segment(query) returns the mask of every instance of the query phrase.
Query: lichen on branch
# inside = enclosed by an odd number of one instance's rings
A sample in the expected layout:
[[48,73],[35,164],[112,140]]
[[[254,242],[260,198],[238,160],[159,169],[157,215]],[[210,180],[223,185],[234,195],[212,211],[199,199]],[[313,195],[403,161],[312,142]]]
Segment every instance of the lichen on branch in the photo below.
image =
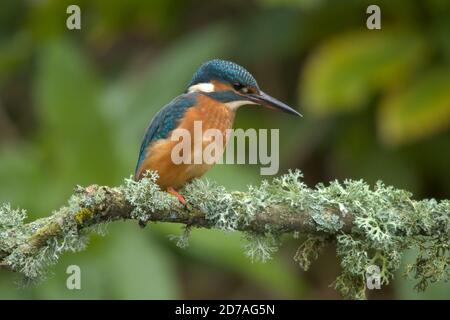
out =
[[246,254],[253,260],[265,261],[271,258],[280,245],[280,235],[287,233],[304,236],[293,259],[306,270],[318,256],[322,248],[331,243],[335,243],[342,272],[332,285],[347,298],[365,298],[367,269],[374,266],[379,267],[382,284],[387,285],[400,265],[402,254],[407,249],[418,248],[417,260],[406,268],[405,273],[417,280],[416,289],[424,291],[429,283],[450,280],[449,262],[450,200],[414,200],[409,192],[391,187],[379,182],[372,188],[363,181],[347,180],[341,183],[336,181],[311,188],[303,184],[301,171],[292,171],[271,181],[263,181],[260,186],[250,186],[246,192],[229,192],[222,186],[207,180],[194,180],[181,191],[187,201],[186,206],[180,204],[176,198],[160,190],[156,183],[157,174],[150,172],[140,182],[127,178],[119,188],[93,185],[86,188],[77,187],[66,205],[47,217],[25,224],[26,212],[6,204],[0,206],[0,267],[23,274],[25,279],[33,281],[44,279],[50,266],[56,263],[63,252],[84,250],[90,233],[99,232],[106,223],[123,219],[135,219],[142,225],[151,222],[183,223],[187,231],[177,240],[180,246],[186,246],[190,232],[194,227],[244,232],[249,243],[246,247]]

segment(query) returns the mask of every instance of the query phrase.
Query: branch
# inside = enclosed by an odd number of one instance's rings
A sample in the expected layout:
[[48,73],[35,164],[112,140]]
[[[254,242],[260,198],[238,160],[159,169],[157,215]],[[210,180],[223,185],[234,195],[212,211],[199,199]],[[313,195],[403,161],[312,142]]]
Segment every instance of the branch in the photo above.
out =
[[[424,291],[428,283],[449,279],[449,250],[450,200],[439,201],[431,200],[414,201],[408,192],[379,184],[373,189],[361,181],[332,182],[329,186],[319,185],[313,189],[306,186],[301,180],[301,172],[294,171],[270,182],[264,182],[258,187],[251,187],[245,192],[227,192],[224,188],[206,180],[197,180],[186,186],[182,192],[188,202],[188,206],[181,205],[175,198],[160,190],[155,183],[157,176],[151,173],[139,182],[128,179],[119,188],[93,185],[86,188],[77,187],[67,206],[61,208],[51,216],[25,224],[26,211],[11,208],[8,204],[0,207],[0,267],[23,274],[27,280],[44,279],[47,267],[55,263],[62,252],[83,250],[90,232],[97,231],[101,225],[117,220],[134,219],[142,226],[149,222],[182,223],[188,231],[193,227],[210,228],[244,232],[250,240],[247,253],[251,258],[265,260],[278,248],[280,235],[288,233],[302,236],[303,240],[294,258],[306,270],[327,243],[335,242],[343,271],[333,285],[348,298],[364,298],[368,266],[377,266],[380,271],[380,281],[385,285],[391,280],[395,271],[399,268],[401,253],[408,248],[419,248],[416,263],[408,267],[407,273],[419,280],[417,288]],[[181,244],[188,240],[182,239]]]

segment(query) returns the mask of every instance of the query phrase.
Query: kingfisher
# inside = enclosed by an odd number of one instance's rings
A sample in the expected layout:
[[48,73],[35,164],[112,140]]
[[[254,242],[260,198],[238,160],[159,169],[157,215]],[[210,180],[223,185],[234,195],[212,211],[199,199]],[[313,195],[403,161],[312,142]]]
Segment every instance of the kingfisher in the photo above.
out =
[[[135,171],[135,181],[143,178],[148,170],[156,171],[158,175],[157,184],[164,190],[177,197],[181,203],[186,204],[185,198],[177,191],[186,183],[205,174],[214,165],[210,163],[197,163],[193,161],[189,163],[174,163],[171,152],[178,142],[171,137],[177,129],[184,129],[193,135],[195,122],[200,121],[204,130],[215,129],[226,135],[226,131],[232,128],[236,111],[240,107],[244,105],[258,105],[283,111],[298,116],[302,115],[289,106],[265,93],[260,89],[256,80],[246,69],[235,63],[219,59],[215,59],[204,63],[195,72],[184,93],[175,98],[156,113],[147,128],[143,138]],[[193,151],[189,157],[194,157]],[[223,143],[225,148],[226,139]],[[203,148],[207,145],[203,143]]]

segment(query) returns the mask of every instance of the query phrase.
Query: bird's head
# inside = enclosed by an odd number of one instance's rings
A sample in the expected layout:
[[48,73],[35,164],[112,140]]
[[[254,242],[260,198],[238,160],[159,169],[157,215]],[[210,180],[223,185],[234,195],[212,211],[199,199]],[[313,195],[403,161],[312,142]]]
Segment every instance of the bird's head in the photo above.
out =
[[235,109],[243,105],[250,104],[256,104],[275,109],[300,116],[302,115],[287,105],[261,91],[255,79],[247,70],[233,62],[216,59],[207,62],[201,65],[194,75],[188,86],[187,92],[201,92],[225,104],[231,109]]

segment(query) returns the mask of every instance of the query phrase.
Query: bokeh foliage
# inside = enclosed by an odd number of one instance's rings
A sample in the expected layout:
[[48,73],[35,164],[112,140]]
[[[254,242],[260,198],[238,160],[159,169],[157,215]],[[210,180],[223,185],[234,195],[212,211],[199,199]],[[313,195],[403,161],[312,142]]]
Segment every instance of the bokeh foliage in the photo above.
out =
[[[247,67],[255,76],[264,90],[300,109],[306,116],[300,120],[251,107],[238,111],[236,127],[280,128],[281,171],[296,167],[301,168],[310,184],[337,178],[363,178],[373,183],[378,180],[413,191],[416,197],[449,198],[450,190],[450,96],[450,6],[447,1],[363,1],[359,0],[335,1],[294,1],[256,0],[244,5],[239,1],[211,2],[171,0],[141,1],[43,1],[35,2],[6,0],[0,12],[0,202],[8,201],[42,217],[63,204],[76,184],[118,184],[133,171],[143,130],[155,112],[183,90],[191,75],[201,62],[216,57],[233,60]],[[132,223],[110,225],[107,237],[94,237],[87,252],[65,255],[50,279],[38,287],[16,290],[13,275],[1,272],[0,298],[76,298],[283,297],[292,298],[336,297],[328,285],[337,273],[338,264],[334,257],[322,258],[306,273],[301,273],[291,260],[299,240],[286,238],[287,245],[268,263],[251,263],[242,253],[243,241],[239,235],[194,229],[188,249],[180,250],[166,236],[181,232],[179,226],[156,225],[142,231]],[[239,189],[261,180],[257,166],[221,166],[214,168],[207,176],[230,188]],[[80,264],[83,274],[82,291],[68,291],[65,287],[65,268],[71,264]],[[412,289],[413,281],[397,280],[380,294],[384,297],[417,297]],[[82,9],[82,31],[68,31],[65,26],[67,4],[78,3]],[[365,28],[365,7],[377,3],[382,9],[382,30],[370,31]],[[436,285],[419,297],[450,297],[449,285]]]

